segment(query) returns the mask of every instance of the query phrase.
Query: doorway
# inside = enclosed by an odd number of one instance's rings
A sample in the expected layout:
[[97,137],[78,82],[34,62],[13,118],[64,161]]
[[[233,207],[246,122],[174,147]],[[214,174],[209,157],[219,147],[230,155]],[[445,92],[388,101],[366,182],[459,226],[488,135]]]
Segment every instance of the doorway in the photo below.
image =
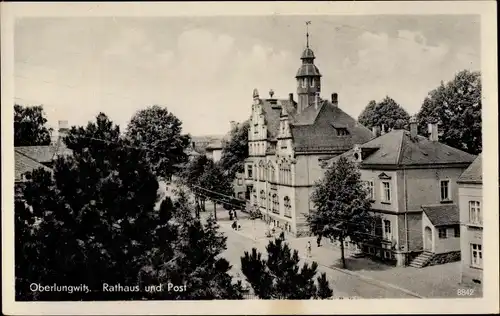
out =
[[424,250],[427,251],[432,252],[433,244],[433,240],[432,231],[430,227],[426,226],[425,228],[424,235]]

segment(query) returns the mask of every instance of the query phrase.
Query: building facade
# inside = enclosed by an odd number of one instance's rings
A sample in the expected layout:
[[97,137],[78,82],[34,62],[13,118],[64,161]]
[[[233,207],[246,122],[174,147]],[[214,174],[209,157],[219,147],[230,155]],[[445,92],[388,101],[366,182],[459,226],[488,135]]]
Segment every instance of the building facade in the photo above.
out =
[[480,154],[467,170],[461,175],[458,181],[460,217],[461,229],[461,274],[463,283],[472,284],[480,284],[482,281],[483,259],[483,231],[482,208],[483,203],[482,198],[483,194],[482,185],[482,155]]
[[[427,138],[417,135],[416,119],[412,118],[409,131],[403,130],[393,130],[364,144],[358,145],[342,155],[355,162],[366,185],[372,204],[372,212],[380,219],[373,230],[373,234],[384,239],[381,245],[364,244],[361,250],[367,254],[393,263],[398,266],[409,265],[419,267],[431,264],[460,260],[460,239],[458,203],[459,196],[457,181],[461,174],[476,157],[438,142],[436,125],[430,125],[431,135]],[[324,168],[330,167],[339,157],[335,157],[325,164]]]
[[244,178],[246,189],[246,195],[250,197],[250,203],[260,208],[264,219],[295,235],[302,235],[308,231],[304,216],[312,209],[310,199],[315,181],[320,178],[323,172],[320,166],[320,162],[340,154],[352,148],[353,144],[366,142],[372,138],[372,133],[345,112],[339,107],[337,94],[333,93],[330,100],[322,99],[320,95],[321,89],[321,73],[314,63],[314,53],[308,44],[301,57],[302,63],[296,75],[297,87],[297,102],[292,92],[287,99],[274,98],[274,91],[269,91],[269,98],[261,98],[257,90],[253,91],[253,100],[248,137],[249,143],[249,157],[245,162]]

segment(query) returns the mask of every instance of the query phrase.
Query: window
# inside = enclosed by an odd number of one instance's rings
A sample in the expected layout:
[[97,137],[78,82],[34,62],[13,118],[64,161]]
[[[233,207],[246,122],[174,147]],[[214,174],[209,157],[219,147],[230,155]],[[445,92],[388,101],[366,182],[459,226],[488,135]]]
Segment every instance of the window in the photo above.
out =
[[284,199],[284,216],[286,217],[290,217],[291,219],[291,205],[290,200],[288,196],[287,195]]
[[475,267],[482,268],[482,245],[476,244],[471,244],[471,266]]
[[368,198],[371,200],[375,200],[374,187],[374,182],[372,181],[366,181],[366,183],[368,191]]
[[441,197],[441,201],[449,201],[450,199],[450,181],[448,180],[441,180],[440,182],[440,186],[441,190],[440,191]]
[[279,202],[277,194],[273,194],[272,199],[272,212],[276,214],[279,214]]
[[470,201],[469,204],[469,219],[470,223],[477,224],[482,224],[482,219],[480,203],[479,201]]
[[276,182],[275,168],[274,165],[271,165],[270,168],[270,177],[269,181],[274,182]]
[[382,184],[382,202],[384,202],[389,203],[391,200],[390,183],[390,182],[387,181],[383,181]]
[[455,238],[459,238],[460,236],[460,227],[454,227],[454,236]]
[[344,136],[348,135],[348,133],[347,129],[343,128],[337,128],[336,131],[337,131],[337,135],[340,136]]
[[305,88],[307,87],[307,80],[308,79],[304,78],[302,80],[302,87]]
[[266,205],[266,197],[265,192],[266,191],[262,190],[260,192],[260,201],[261,201],[260,205],[261,207],[265,207]]
[[254,178],[253,177],[253,170],[252,165],[248,165],[247,167],[248,177],[250,179]]
[[242,184],[243,186],[243,179],[242,178],[238,178],[237,181],[237,185],[241,186]]
[[313,78],[311,78],[310,82],[310,86],[313,87],[315,86],[315,79]]
[[391,222],[389,220],[385,220],[383,221],[384,225],[384,237],[389,240],[392,239],[391,228]]
[[439,228],[438,231],[439,239],[446,239],[447,237],[447,229],[445,228]]

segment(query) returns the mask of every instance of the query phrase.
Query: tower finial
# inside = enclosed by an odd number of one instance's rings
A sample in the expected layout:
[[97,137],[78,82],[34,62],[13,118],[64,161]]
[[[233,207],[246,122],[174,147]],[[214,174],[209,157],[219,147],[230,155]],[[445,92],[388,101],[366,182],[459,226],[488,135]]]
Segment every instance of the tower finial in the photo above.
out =
[[306,24],[306,47],[309,48],[309,36],[308,27],[311,23],[311,21],[307,21],[305,22]]

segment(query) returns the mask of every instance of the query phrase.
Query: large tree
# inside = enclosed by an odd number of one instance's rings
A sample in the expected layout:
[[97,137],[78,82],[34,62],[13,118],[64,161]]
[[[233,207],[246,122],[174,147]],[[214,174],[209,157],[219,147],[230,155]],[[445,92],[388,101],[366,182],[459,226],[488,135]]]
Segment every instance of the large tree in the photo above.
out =
[[404,128],[408,125],[410,116],[399,104],[387,95],[381,102],[376,102],[372,99],[357,119],[359,122],[368,128],[377,127],[381,128],[383,124],[388,132],[393,129],[400,129]]
[[214,215],[216,221],[217,219],[217,214],[216,210],[218,201],[221,205],[230,200],[233,195],[233,189],[232,184],[220,165],[212,163],[207,165],[202,176],[200,178],[199,182],[199,186],[202,188],[200,192],[204,196],[213,201],[214,205]]
[[240,124],[235,125],[230,132],[230,138],[223,143],[222,156],[220,162],[219,162],[224,170],[227,170],[229,179],[234,179],[236,173],[244,171],[244,162],[248,155],[248,133],[250,124],[248,120]]
[[270,242],[266,247],[267,253],[267,259],[262,259],[262,254],[254,247],[251,252],[245,251],[244,255],[241,259],[242,271],[252,288],[254,293],[261,299],[303,299],[320,298],[325,299],[331,297],[333,293],[331,289],[324,273],[317,277],[317,284],[315,284],[314,279],[317,273],[317,264],[315,261],[311,265],[304,263],[301,269],[299,265],[300,260],[297,250],[292,251],[284,240],[283,235]]
[[149,149],[145,156],[146,160],[151,167],[156,176],[168,178],[175,173],[176,165],[187,162],[187,157],[185,150],[188,146],[190,142],[190,136],[182,134],[182,122],[173,114],[163,107],[155,105],[148,108],[138,111],[132,118],[127,127],[126,136],[134,146],[139,146]]
[[347,237],[351,242],[360,243],[372,239],[372,234],[375,223],[375,218],[370,214],[371,206],[367,191],[360,179],[360,174],[355,164],[342,156],[328,168],[323,178],[316,183],[316,187],[312,195],[312,200],[316,209],[306,216],[308,224],[313,234],[317,236],[336,239],[340,241],[341,249],[341,256],[343,267],[346,268],[344,249],[344,241]]
[[[96,121],[84,127],[73,127],[65,139],[66,144],[73,152],[73,156],[57,158],[52,175],[41,168],[29,173],[21,196],[16,197],[16,250],[15,254],[16,276],[16,298],[20,300],[120,300],[150,298],[238,298],[238,286],[231,287],[228,264],[222,259],[217,259],[224,249],[225,240],[217,232],[217,228],[212,224],[202,225],[192,217],[190,207],[185,196],[181,195],[177,201],[163,200],[158,210],[154,208],[158,200],[158,182],[144,158],[144,151],[130,145],[129,141],[121,137],[119,129],[103,114],[99,114]],[[33,283],[48,285],[75,285],[86,284],[91,292],[31,292],[29,286]],[[145,285],[167,285],[168,281],[179,286],[188,285],[187,291],[176,293],[166,291],[150,294],[143,292]],[[111,285],[119,284],[131,290],[139,284],[138,291],[102,291],[105,283]],[[199,270],[182,270],[187,266],[198,266]],[[192,278],[196,280],[204,279],[206,283],[190,283]],[[198,256],[207,257],[207,261],[201,262]],[[214,247],[205,247],[208,243]]]
[[476,155],[482,151],[482,125],[481,112],[482,108],[481,97],[481,79],[480,72],[472,72],[467,70],[463,70],[456,74],[453,80],[446,83],[442,82],[437,88],[429,92],[428,96],[424,100],[418,115],[419,132],[423,135],[428,135],[428,123],[438,123],[440,131],[439,140],[448,145]]
[[14,104],[14,146],[26,146],[45,145],[49,145],[51,141],[51,135],[52,129],[45,126],[47,122],[43,108],[43,106],[25,106]]

